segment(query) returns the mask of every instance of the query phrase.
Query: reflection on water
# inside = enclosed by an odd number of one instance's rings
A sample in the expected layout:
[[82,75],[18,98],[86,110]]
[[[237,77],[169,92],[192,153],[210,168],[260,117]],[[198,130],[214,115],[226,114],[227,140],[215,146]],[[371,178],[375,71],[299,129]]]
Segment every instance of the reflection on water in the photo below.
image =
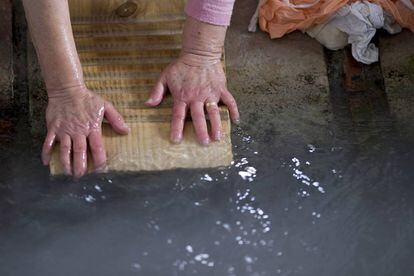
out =
[[[292,275],[320,275],[320,263],[325,265],[325,275],[331,275],[340,267],[348,267],[342,275],[356,275],[364,262],[374,263],[378,267],[368,271],[385,271],[390,263],[401,263],[401,267],[407,267],[404,256],[411,250],[414,216],[412,179],[412,146],[386,133],[376,133],[369,139],[360,141],[348,133],[331,127],[324,129],[310,127],[301,137],[290,133],[271,139],[245,132],[240,127],[234,130],[234,163],[229,167],[204,170],[182,170],[154,173],[119,175],[89,176],[77,182],[67,179],[48,180],[47,172],[40,165],[37,156],[26,147],[11,147],[6,157],[10,168],[1,182],[0,204],[2,212],[0,218],[0,275],[54,275],[59,274],[100,275]],[[311,134],[315,131],[328,133],[327,138],[314,140]]]

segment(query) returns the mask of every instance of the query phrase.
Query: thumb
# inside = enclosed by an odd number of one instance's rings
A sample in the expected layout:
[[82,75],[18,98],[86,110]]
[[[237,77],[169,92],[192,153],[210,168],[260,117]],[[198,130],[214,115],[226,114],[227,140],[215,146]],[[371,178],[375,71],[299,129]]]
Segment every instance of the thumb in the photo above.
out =
[[167,88],[167,82],[164,74],[163,72],[157,81],[157,82],[151,91],[149,99],[147,100],[145,104],[148,106],[154,107],[159,105],[161,102],[166,92]]
[[130,132],[130,128],[129,127],[125,122],[122,116],[115,108],[111,103],[107,102],[105,102],[105,117],[114,130],[119,134],[125,135],[129,133]]

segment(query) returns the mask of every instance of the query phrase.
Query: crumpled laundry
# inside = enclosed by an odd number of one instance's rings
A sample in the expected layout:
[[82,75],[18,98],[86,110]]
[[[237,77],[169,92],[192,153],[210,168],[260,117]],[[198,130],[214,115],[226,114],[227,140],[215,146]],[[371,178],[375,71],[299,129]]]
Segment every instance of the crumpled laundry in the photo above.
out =
[[352,53],[355,59],[363,63],[369,64],[378,61],[378,50],[374,44],[370,42],[372,38],[376,33],[376,29],[383,28],[392,34],[400,32],[403,27],[408,28],[414,32],[414,7],[413,0],[366,0],[362,1],[350,0],[268,0],[260,7],[259,17],[259,21],[261,29],[268,32],[272,38],[277,38],[295,30],[301,30],[317,40],[326,47],[333,50],[341,49],[348,43],[352,44]]
[[348,41],[352,46],[352,55],[357,61],[368,64],[378,61],[379,56],[377,47],[373,43],[369,43],[376,33],[376,30],[383,27],[385,22],[382,7],[367,1],[359,2],[360,1],[347,5],[338,10],[329,23],[330,24],[336,27],[341,31],[348,34]]
[[[329,20],[338,10],[346,5],[356,2],[355,0],[267,0],[261,7],[259,13],[259,23],[262,30],[268,32],[272,38],[279,38],[286,34],[295,30],[300,30],[305,31],[313,26],[321,24]],[[385,12],[394,18],[397,23],[404,28],[407,28],[414,32],[414,0],[369,0],[370,3],[376,4],[381,6]]]
[[321,44],[327,48],[331,50],[338,50],[344,48],[348,43],[348,35],[340,30],[335,26],[328,21],[319,25],[317,25],[306,30],[306,34],[315,39]]

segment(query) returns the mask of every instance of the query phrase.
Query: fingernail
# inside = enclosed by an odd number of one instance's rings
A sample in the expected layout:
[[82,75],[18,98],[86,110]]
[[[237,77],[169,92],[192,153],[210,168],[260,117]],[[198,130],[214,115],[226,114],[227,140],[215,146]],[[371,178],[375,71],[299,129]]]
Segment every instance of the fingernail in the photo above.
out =
[[209,145],[210,141],[211,140],[207,138],[203,140],[202,139],[201,144],[205,146]]
[[223,133],[220,131],[218,131],[215,138],[216,141],[220,141],[223,137]]
[[154,99],[150,98],[146,101],[146,104],[152,104],[156,101]]
[[72,174],[70,169],[69,168],[65,168],[64,170],[64,174],[67,176],[71,176]]
[[101,165],[96,168],[95,167],[95,172],[97,173],[101,173],[105,172],[106,168],[106,164],[102,164],[104,165]]
[[236,125],[240,124],[240,118],[238,118],[234,120],[234,122]]
[[171,141],[173,144],[177,144],[181,143],[181,138],[177,137],[173,137],[171,140]]

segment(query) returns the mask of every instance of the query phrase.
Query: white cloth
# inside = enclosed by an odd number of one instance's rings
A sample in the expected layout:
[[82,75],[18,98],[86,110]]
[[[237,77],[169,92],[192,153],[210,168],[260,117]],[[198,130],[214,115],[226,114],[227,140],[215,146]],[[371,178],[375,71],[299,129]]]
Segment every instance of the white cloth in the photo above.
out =
[[371,41],[375,34],[377,29],[384,28],[391,33],[396,33],[401,31],[401,27],[395,23],[393,19],[384,15],[383,9],[380,5],[374,4],[367,1],[358,1],[340,8],[328,23],[336,27],[340,30],[348,35],[348,43],[352,44],[352,55],[357,61],[368,64],[378,61],[379,56],[378,49]]
[[305,31],[309,36],[317,40],[321,44],[325,47],[331,50],[338,50],[344,48],[348,43],[348,35],[340,30],[336,27],[328,22],[314,26],[310,28]]

